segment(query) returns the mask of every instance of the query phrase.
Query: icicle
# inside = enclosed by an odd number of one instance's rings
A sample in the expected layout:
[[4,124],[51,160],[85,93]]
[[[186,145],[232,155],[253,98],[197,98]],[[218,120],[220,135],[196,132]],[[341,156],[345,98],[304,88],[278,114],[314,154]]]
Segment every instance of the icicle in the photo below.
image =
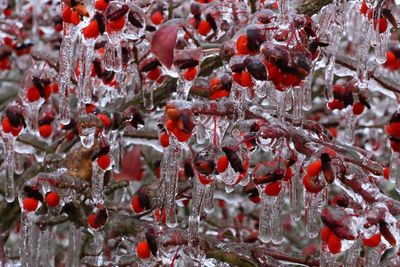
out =
[[306,229],[306,233],[309,238],[314,238],[319,235],[318,234],[320,229],[319,224],[318,215],[319,217],[318,210],[318,196],[312,193],[305,192],[305,205]]
[[200,124],[196,126],[197,130],[196,135],[196,140],[198,144],[204,144],[206,136],[205,127],[202,125]]
[[284,201],[285,191],[283,187],[282,189],[273,206],[272,205],[271,222],[271,229],[273,229],[272,234],[272,243],[276,245],[278,245],[282,243],[283,237],[282,213],[284,205]]
[[119,172],[121,171],[121,167],[123,140],[123,131],[121,132],[116,131],[112,133],[113,137],[111,144],[111,148],[112,154],[114,161],[113,171]]
[[[381,41],[379,46],[375,47],[375,52],[376,60],[378,64],[383,64],[385,63],[387,58],[386,59],[388,48],[388,46],[390,38],[391,35],[389,30],[386,31],[386,32],[381,35]],[[379,28],[378,26],[377,28]]]
[[186,100],[189,94],[190,88],[191,90],[192,83],[191,81],[187,81],[182,78],[182,74],[179,78],[178,82],[177,89],[178,98],[184,100]]
[[352,108],[351,106],[346,110],[345,119],[345,125],[344,138],[344,142],[348,145],[353,145],[355,141],[355,129],[357,122],[358,119],[356,115],[353,114]]
[[10,203],[14,201],[15,197],[14,173],[15,159],[15,155],[14,146],[15,140],[13,136],[9,134],[8,134],[3,137],[4,143],[4,149],[6,156],[6,161],[5,159],[6,165],[6,180],[5,197],[6,201]]
[[17,153],[15,155],[15,168],[14,172],[19,175],[23,173],[24,169],[24,159],[23,154]]
[[303,87],[295,87],[293,88],[292,89],[292,105],[293,103],[292,112],[292,123],[295,125],[299,125],[302,123],[303,117],[303,108],[302,110],[303,104],[303,96],[302,98],[303,92]]
[[369,24],[363,16],[362,21],[363,19],[362,26],[363,25],[360,36],[359,37],[359,45],[356,47],[358,48],[357,53],[357,69],[358,87],[362,90],[367,88],[368,84],[368,55],[370,44],[370,39],[371,35],[370,32],[372,29]]
[[97,161],[96,162],[92,162],[92,199],[95,204],[100,204],[104,203],[103,193],[104,175],[104,171],[98,166]]
[[290,190],[289,194],[290,202],[290,214],[291,218],[293,221],[297,221],[301,219],[301,213],[300,192],[300,185],[299,180],[301,179],[300,176],[300,167],[302,159],[301,161],[299,158],[294,167],[293,174],[294,172],[294,174],[290,180],[289,190]]
[[[73,49],[72,48],[76,38],[77,31],[75,27],[70,25],[67,23],[63,23],[64,33],[63,40],[60,48],[60,52],[59,79],[59,104],[60,122],[65,125],[69,124],[70,120],[70,110],[69,103],[68,92],[70,85],[70,75],[72,62],[71,61],[73,53]],[[63,9],[65,5],[61,5]]]
[[175,227],[177,224],[177,220],[176,215],[177,211],[175,197],[176,199],[176,194],[178,178],[179,167],[181,158],[181,148],[174,144],[171,144],[168,149],[168,156],[162,160],[166,160],[165,164],[165,168],[163,168],[164,173],[166,182],[166,224],[170,227]]
[[40,231],[38,243],[38,259],[40,263],[40,266],[47,266],[51,267],[55,266],[55,252],[54,237],[55,239],[54,232],[54,227],[50,226],[49,226],[44,230]]
[[345,255],[345,266],[348,267],[355,267],[359,266],[359,264],[358,260],[360,255],[361,247],[361,240],[357,239],[354,243],[346,252]]
[[271,240],[272,236],[271,221],[271,211],[274,200],[275,197],[271,197],[262,193],[261,197],[262,201],[260,209],[259,220],[259,238],[263,243],[267,243]]
[[215,182],[211,182],[206,188],[205,197],[204,207],[204,211],[209,214],[211,214],[214,210],[215,209],[214,204],[214,196],[215,186]]
[[391,159],[390,164],[390,171],[389,176],[390,180],[395,182],[395,187],[397,192],[400,192],[400,153],[398,152],[392,151]]
[[143,103],[144,107],[148,110],[153,110],[154,108],[154,98],[153,93],[154,89],[151,87],[143,87],[142,90],[143,99]]
[[366,247],[365,251],[364,262],[364,266],[367,267],[374,267],[379,266],[379,260],[381,255],[380,248],[378,247]]
[[100,230],[98,231],[94,231],[93,234],[93,247],[95,255],[97,255],[96,258],[96,265],[94,266],[103,266],[104,264],[104,255],[103,251],[104,237],[104,231]]
[[39,232],[38,228],[35,224],[36,215],[30,213],[22,212],[21,217],[21,238],[22,242],[20,244],[20,251],[21,267],[34,267],[38,266],[37,251],[38,246]]
[[201,212],[201,208],[203,200],[205,195],[206,189],[207,188],[198,181],[198,177],[196,177],[194,194],[193,193],[192,200],[192,204],[191,213],[189,217],[189,238],[190,246],[196,247],[198,245],[199,241],[199,228]]
[[83,45],[81,53],[80,64],[80,72],[78,84],[78,97],[80,103],[91,103],[92,97],[91,73],[92,67],[92,59],[94,50],[95,40],[93,39],[87,39],[83,40]]
[[279,18],[280,22],[279,25],[286,28],[289,24],[289,18],[288,14],[289,8],[289,0],[282,0],[280,1],[279,2]]
[[336,267],[335,255],[332,254],[322,249],[320,260],[320,266],[323,267]]
[[325,97],[328,102],[331,102],[333,99],[333,87],[334,69],[336,57],[336,54],[338,49],[342,34],[342,30],[340,26],[336,24],[334,24],[331,28],[331,32],[332,32],[330,40],[331,40],[331,44],[329,45],[328,52],[329,54],[327,58],[327,64],[325,70],[325,88],[324,86],[325,93]]
[[79,228],[75,228],[77,227],[73,223],[69,224],[68,239],[68,254],[66,267],[72,267],[79,266],[80,255],[82,238],[82,234]]
[[303,83],[303,110],[310,110],[312,106],[312,77],[313,69],[308,76],[305,79]]
[[107,43],[106,51],[104,55],[104,59],[105,67],[108,70],[116,72],[121,72],[122,70],[122,51],[120,43],[118,42],[115,43],[113,38],[116,38],[116,36],[113,36],[108,39],[110,39],[108,45]]

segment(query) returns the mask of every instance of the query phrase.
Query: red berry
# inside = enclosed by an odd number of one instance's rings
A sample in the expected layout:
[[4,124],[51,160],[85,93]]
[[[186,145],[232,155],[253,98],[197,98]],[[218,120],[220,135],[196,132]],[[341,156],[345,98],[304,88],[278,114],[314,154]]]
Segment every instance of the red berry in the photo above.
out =
[[155,68],[151,70],[147,73],[147,77],[151,80],[156,81],[159,77],[161,73],[158,67]]
[[72,9],[70,7],[66,6],[66,8],[65,6],[62,12],[62,20],[67,23],[71,23],[71,19]]
[[240,36],[239,36],[236,42],[236,50],[238,54],[245,55],[249,54],[250,52],[248,48],[248,39],[247,35],[242,35]]
[[320,173],[322,164],[321,160],[316,160],[308,165],[307,170],[307,174],[310,176],[316,176]]
[[44,124],[39,127],[39,134],[44,138],[49,138],[47,137],[51,136],[52,132],[53,128],[52,130],[52,125],[48,124]]
[[164,147],[168,147],[169,145],[169,135],[166,133],[164,133],[160,135],[160,144]]
[[333,111],[334,110],[336,109],[340,110],[344,108],[343,102],[339,100],[334,98],[332,101],[327,104],[328,108]]
[[122,17],[116,20],[110,20],[108,21],[107,30],[109,33],[114,32],[121,31],[125,24],[125,18],[123,15]]
[[305,175],[303,178],[303,184],[306,190],[311,193],[319,193],[324,188],[322,184],[320,182],[318,177],[317,176],[313,176]]
[[108,5],[108,1],[102,0],[96,0],[95,5],[95,9],[101,11],[105,11],[107,9]]
[[382,234],[378,233],[374,235],[369,238],[365,239],[363,239],[363,244],[366,246],[371,247],[375,247],[379,245],[381,241],[381,235]]
[[221,90],[210,94],[210,100],[216,100],[222,98],[229,97],[230,93],[230,92],[225,90]]
[[225,156],[220,156],[222,157],[218,157],[220,158],[218,159],[216,168],[218,173],[222,173],[225,172],[228,167],[228,162],[229,164],[228,158]]
[[390,135],[395,137],[399,137],[400,139],[400,122],[394,122],[390,123],[390,124],[386,126],[386,132]]
[[205,20],[201,20],[198,26],[198,30],[199,34],[204,36],[208,35],[208,34],[211,30],[211,26],[209,22]]
[[45,199],[46,202],[48,206],[53,207],[59,206],[58,205],[60,201],[60,198],[58,194],[57,193],[52,191],[52,192],[47,193]]
[[139,197],[136,195],[135,194],[132,200],[131,205],[131,206],[135,213],[140,213],[145,209],[141,206],[140,202]]
[[71,14],[71,23],[75,25],[76,27],[80,22],[80,17],[78,13],[78,11],[77,13],[74,9]]
[[386,167],[385,167],[383,171],[383,175],[385,179],[389,179],[390,171],[390,167],[388,166]]
[[4,117],[2,121],[2,126],[3,132],[8,133],[10,133],[12,130],[12,126],[8,117]]
[[279,195],[280,192],[282,187],[281,181],[276,181],[271,183],[270,183],[265,187],[264,191],[267,195],[271,196],[275,196]]
[[141,259],[146,259],[150,258],[151,254],[150,253],[150,248],[148,244],[147,240],[142,240],[144,241],[139,242],[137,246],[136,253],[137,251],[137,256]]
[[198,177],[198,178],[201,184],[205,185],[209,184],[214,180],[212,179],[208,179],[208,177],[200,174],[199,172]]
[[88,217],[88,225],[93,229],[98,229],[102,226],[100,225],[97,223],[96,222],[96,214],[90,214]]
[[321,240],[326,243],[328,242],[329,238],[332,233],[330,229],[328,228],[330,227],[324,226],[321,231]]
[[291,169],[289,166],[286,170],[285,176],[284,176],[283,180],[285,181],[289,181],[292,177],[293,174]]
[[341,240],[333,233],[329,236],[328,241],[328,247],[330,252],[334,254],[339,253],[341,250]]
[[387,51],[386,56],[387,60],[386,58],[385,66],[388,66],[393,64],[396,63],[397,59],[397,58],[394,52],[392,51]]
[[374,25],[374,29],[376,29],[377,24],[379,23],[379,33],[382,33],[386,32],[388,24],[388,22],[386,18],[379,18],[378,23],[375,19]]
[[102,155],[98,157],[97,162],[100,168],[104,170],[106,170],[109,166],[111,162],[110,157],[106,154],[107,155]]
[[193,67],[186,69],[183,74],[183,78],[188,81],[190,81],[194,80],[197,74],[197,69],[196,67]]
[[245,87],[253,87],[254,85],[252,78],[252,77],[249,72],[245,71],[243,71],[241,75],[241,85]]
[[162,13],[160,11],[156,11],[152,13],[150,18],[151,20],[154,25],[158,25],[162,23],[164,21],[164,17]]
[[95,38],[99,36],[99,28],[97,20],[93,19],[95,20],[90,21],[89,25],[85,27],[82,31],[85,38],[87,39],[91,38]]
[[365,15],[367,13],[368,9],[368,7],[364,1],[363,1],[361,5],[360,12],[361,14]]
[[38,200],[37,200],[34,198],[29,197],[25,197],[23,200],[23,207],[25,211],[29,212],[36,211],[36,210],[38,206]]
[[352,110],[354,115],[359,115],[363,113],[364,109],[364,105],[360,102],[356,102],[353,106],[353,110]]
[[40,99],[40,94],[39,89],[34,86],[30,86],[32,87],[29,87],[26,93],[27,93],[27,98],[29,102],[34,102]]
[[111,121],[109,117],[104,114],[100,113],[98,114],[97,115],[97,116],[102,122],[105,128],[110,128],[111,126]]
[[179,128],[174,128],[172,131],[172,132],[176,138],[179,142],[185,142],[189,140],[192,134],[191,133],[187,133],[178,129]]
[[330,127],[326,129],[331,133],[334,138],[338,137],[337,136],[337,129],[334,127]]

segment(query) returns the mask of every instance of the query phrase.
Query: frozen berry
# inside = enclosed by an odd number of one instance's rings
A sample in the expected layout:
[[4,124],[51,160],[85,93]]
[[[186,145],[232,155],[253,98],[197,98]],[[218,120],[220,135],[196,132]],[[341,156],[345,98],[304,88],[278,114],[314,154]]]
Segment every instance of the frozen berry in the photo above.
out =
[[192,67],[187,69],[186,69],[183,74],[183,78],[188,81],[193,81],[197,74],[197,70],[196,67]]
[[205,20],[201,20],[198,26],[198,30],[199,34],[204,36],[208,35],[208,34],[211,30],[212,29],[210,24],[209,22]]
[[150,18],[151,20],[154,25],[158,25],[162,23],[164,21],[164,17],[162,13],[160,11],[156,11],[152,13]]
[[141,213],[144,209],[140,203],[140,201],[138,195],[134,195],[134,197],[132,199],[131,206],[135,213]]
[[90,38],[94,38],[98,37],[100,32],[99,31],[99,26],[97,20],[93,19],[95,20],[90,21],[89,25],[85,27],[82,31],[85,38],[89,39]]
[[264,191],[267,195],[271,196],[275,196],[279,195],[280,192],[282,187],[281,181],[277,181],[275,182],[270,183],[265,187]]
[[341,250],[341,240],[333,233],[329,236],[328,241],[328,247],[330,252],[334,254],[336,254],[340,252]]
[[25,211],[30,212],[35,211],[37,209],[38,205],[38,200],[37,200],[34,198],[29,197],[25,197],[23,200],[23,207]]
[[40,93],[37,87],[33,86],[32,86],[30,87],[29,87],[26,93],[27,93],[27,98],[29,102],[34,102],[40,99]]
[[60,202],[60,198],[58,194],[56,192],[50,191],[52,192],[47,193],[45,199],[46,202],[48,206],[52,207],[56,207],[59,203]]
[[317,160],[311,163],[307,166],[307,174],[310,176],[316,176],[320,173],[322,165],[322,164],[321,160]]
[[356,102],[354,105],[352,110],[354,115],[359,115],[363,113],[364,109],[364,105],[360,102]]
[[108,6],[108,2],[110,1],[106,0],[96,0],[95,5],[95,9],[99,11],[104,11],[106,10]]
[[385,179],[389,179],[390,171],[390,167],[388,166],[386,167],[385,167],[383,171],[383,175]]
[[75,25],[76,27],[79,24],[81,20],[80,21],[80,17],[78,13],[79,12],[77,12],[73,10],[71,14],[71,23]]
[[39,127],[39,132],[40,136],[44,137],[42,138],[47,138],[51,136],[53,128],[52,129],[52,125],[48,124],[44,124]]
[[93,229],[98,229],[102,226],[100,225],[96,222],[96,214],[90,214],[88,217],[88,225]]
[[12,130],[12,126],[8,117],[4,117],[2,121],[2,128],[3,132],[8,133],[10,133]]
[[121,31],[125,24],[125,18],[123,15],[121,18],[114,20],[112,20],[108,21],[107,30],[109,33],[114,32]]
[[303,178],[303,184],[306,190],[311,193],[319,193],[324,187],[320,180],[319,180],[318,176],[313,176],[305,175]]
[[148,244],[147,240],[142,240],[144,241],[139,242],[137,246],[136,253],[137,251],[137,256],[141,259],[146,259],[150,258],[151,254],[150,253],[150,248]]
[[219,158],[217,162],[217,166],[216,168],[218,173],[222,173],[225,172],[225,171],[228,167],[228,162],[229,164],[228,158],[226,156],[223,156],[219,157]]
[[377,23],[375,20],[374,25],[374,29],[376,29],[378,22],[379,24],[379,33],[383,33],[386,32],[388,26],[388,22],[386,18],[379,18]]
[[236,50],[238,54],[245,55],[249,54],[250,52],[248,48],[248,39],[247,35],[242,35],[240,36],[239,36],[236,42]]
[[167,133],[162,133],[160,136],[160,144],[164,147],[168,147],[169,145],[169,137]]
[[106,170],[109,166],[111,162],[110,157],[106,154],[104,155],[102,155],[98,157],[97,162],[100,168],[104,170]]
[[97,115],[97,116],[102,122],[105,128],[110,128],[112,123],[111,122],[110,118],[104,114],[100,113],[98,114]]
[[365,239],[363,239],[363,244],[366,246],[371,247],[375,247],[379,245],[381,241],[381,235],[382,234],[378,233],[374,235],[369,238]]
[[155,68],[151,70],[147,73],[147,78],[149,78],[151,80],[156,81],[159,77],[161,73],[158,67]]

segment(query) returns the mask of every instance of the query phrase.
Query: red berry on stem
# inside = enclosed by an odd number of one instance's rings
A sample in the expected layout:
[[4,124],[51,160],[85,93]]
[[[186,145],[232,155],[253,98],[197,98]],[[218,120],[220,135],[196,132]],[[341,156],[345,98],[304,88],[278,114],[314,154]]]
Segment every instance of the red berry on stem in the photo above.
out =
[[388,22],[386,18],[380,17],[382,18],[379,18],[377,22],[375,19],[374,24],[374,29],[376,29],[377,25],[378,23],[379,25],[379,33],[381,33],[381,34],[385,32],[386,32],[388,24]]
[[46,202],[48,206],[53,207],[59,206],[58,205],[60,201],[60,198],[58,194],[56,192],[50,191],[52,192],[47,193],[45,199]]
[[52,129],[52,125],[48,124],[44,124],[39,127],[39,133],[43,138],[47,138],[51,136],[53,128]]
[[102,226],[97,223],[96,222],[96,214],[90,214],[88,217],[88,225],[93,229],[97,229],[101,227]]
[[90,21],[89,25],[85,27],[82,31],[85,38],[89,39],[90,38],[94,38],[98,37],[100,32],[99,33],[99,28],[97,20],[93,19],[95,20]]
[[364,105],[360,102],[356,102],[353,106],[353,107],[352,111],[354,115],[359,115],[363,113],[364,109]]
[[211,26],[209,22],[205,20],[201,20],[198,26],[198,30],[199,34],[204,36],[208,35],[208,34],[211,30]]
[[318,176],[313,176],[305,175],[303,178],[303,184],[306,190],[311,193],[319,193],[324,187],[319,180]]
[[321,240],[326,243],[327,243],[329,238],[332,233],[330,229],[328,228],[330,227],[324,226],[321,231]]
[[169,145],[169,135],[166,133],[162,133],[160,136],[160,144],[164,147],[168,147]]
[[106,154],[104,155],[102,155],[98,157],[97,162],[100,168],[104,170],[106,170],[109,166],[111,162],[110,157]]
[[390,171],[390,167],[388,166],[386,167],[385,167],[383,171],[383,175],[385,179],[389,179]]
[[141,206],[140,201],[138,195],[134,195],[134,197],[132,199],[131,206],[135,213],[140,213],[145,209]]
[[139,258],[142,259],[146,259],[150,258],[151,254],[150,253],[150,248],[148,244],[147,240],[144,240],[138,243],[136,251]]
[[341,240],[333,233],[329,236],[328,241],[328,247],[330,252],[334,254],[336,254],[340,252],[341,250]]
[[229,164],[228,158],[225,156],[220,156],[222,157],[218,157],[220,158],[218,159],[216,168],[218,173],[222,173],[225,172],[225,171],[228,167],[228,162]]
[[104,0],[96,0],[95,5],[95,9],[100,11],[104,11],[106,10],[108,6],[108,2]]
[[23,207],[25,211],[30,212],[35,211],[37,209],[38,205],[38,200],[37,200],[34,198],[29,197],[25,197],[23,200]]
[[32,87],[29,87],[26,93],[27,93],[27,98],[29,102],[34,102],[40,99],[40,94],[39,89],[34,86],[30,86]]
[[150,18],[151,20],[154,25],[158,25],[162,23],[164,21],[164,17],[162,13],[160,11],[156,11],[152,13]]
[[10,133],[12,130],[12,126],[8,117],[4,117],[2,121],[2,126],[3,132],[8,133]]
[[188,81],[190,81],[194,80],[197,74],[197,69],[196,67],[193,67],[186,69],[183,74],[183,78]]
[[81,19],[80,21],[80,17],[77,11],[73,10],[72,9],[71,18],[71,23],[75,25],[76,26],[80,23]]
[[378,233],[374,235],[369,238],[365,239],[363,239],[363,244],[366,246],[371,247],[375,247],[379,245],[381,241],[381,235],[382,234]]
[[307,166],[307,174],[310,176],[317,176],[321,171],[322,164],[321,160],[317,160],[311,163]]
[[282,187],[281,181],[277,181],[275,182],[270,183],[265,187],[264,191],[267,195],[271,196],[275,196],[279,195],[280,192]]
[[67,23],[71,23],[71,17],[72,11],[70,7],[68,6],[64,7],[64,8],[62,12],[62,20]]
[[247,35],[242,35],[240,36],[239,36],[236,42],[236,50],[238,54],[245,55],[250,53],[249,49],[248,48],[248,39]]
[[123,15],[122,17],[116,20],[110,20],[108,21],[107,30],[109,33],[114,32],[121,31],[125,24],[125,18]]
[[111,127],[111,121],[109,117],[104,114],[100,113],[98,114],[97,115],[97,116],[102,122],[104,126],[104,127],[109,128]]
[[159,77],[161,73],[158,67],[155,68],[151,70],[147,73],[147,77],[151,80],[156,81]]

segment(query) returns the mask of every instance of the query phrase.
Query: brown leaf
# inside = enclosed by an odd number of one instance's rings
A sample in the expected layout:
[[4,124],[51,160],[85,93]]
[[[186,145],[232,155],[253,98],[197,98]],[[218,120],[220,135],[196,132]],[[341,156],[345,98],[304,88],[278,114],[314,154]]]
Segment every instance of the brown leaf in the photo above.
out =
[[160,62],[168,68],[172,66],[174,55],[174,49],[176,44],[177,38],[177,33],[180,26],[176,25],[163,25],[154,33],[151,45],[152,52],[156,55]]
[[135,146],[135,147],[126,153],[123,157],[121,162],[122,172],[122,177],[128,180],[140,180],[142,175],[142,168],[141,151],[140,146]]

